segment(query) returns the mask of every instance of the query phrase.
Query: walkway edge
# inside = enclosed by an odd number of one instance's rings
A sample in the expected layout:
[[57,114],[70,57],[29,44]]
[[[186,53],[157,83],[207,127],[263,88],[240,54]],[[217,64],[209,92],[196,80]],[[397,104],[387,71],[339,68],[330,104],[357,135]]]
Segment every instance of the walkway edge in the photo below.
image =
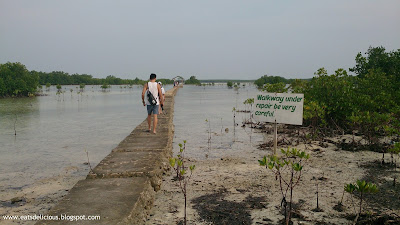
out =
[[[79,181],[61,201],[49,211],[48,215],[54,216],[58,216],[59,220],[43,220],[35,223],[39,225],[50,224],[70,224],[69,220],[78,218],[72,216],[81,216],[77,222],[79,224],[144,224],[154,203],[155,197],[155,192],[159,190],[162,182],[162,176],[169,168],[169,159],[172,155],[174,130],[173,120],[174,110],[174,98],[179,88],[174,88],[166,92],[166,100],[164,106],[164,114],[160,115],[156,135],[147,132],[147,119],[140,124],[90,172],[84,180]],[[100,216],[100,220],[88,220],[88,216]],[[84,220],[82,216],[87,217]]]

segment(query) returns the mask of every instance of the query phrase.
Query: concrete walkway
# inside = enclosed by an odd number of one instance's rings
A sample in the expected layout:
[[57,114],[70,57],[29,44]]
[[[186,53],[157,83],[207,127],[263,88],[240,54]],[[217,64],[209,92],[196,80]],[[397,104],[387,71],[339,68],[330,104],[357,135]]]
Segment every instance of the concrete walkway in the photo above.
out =
[[[146,119],[139,125],[107,156],[89,173],[86,179],[78,182],[70,191],[47,215],[56,216],[60,219],[62,215],[71,216],[100,216],[100,220],[79,220],[73,223],[74,224],[144,224],[147,216],[148,210],[152,207],[155,196],[155,191],[159,191],[162,180],[162,175],[169,168],[168,160],[172,153],[172,143],[174,131],[173,124],[174,97],[179,88],[174,88],[166,92],[166,99],[164,107],[165,113],[159,116],[157,135],[147,132],[148,127]],[[42,220],[35,224],[41,225],[48,224],[71,224],[68,220],[50,221]]]

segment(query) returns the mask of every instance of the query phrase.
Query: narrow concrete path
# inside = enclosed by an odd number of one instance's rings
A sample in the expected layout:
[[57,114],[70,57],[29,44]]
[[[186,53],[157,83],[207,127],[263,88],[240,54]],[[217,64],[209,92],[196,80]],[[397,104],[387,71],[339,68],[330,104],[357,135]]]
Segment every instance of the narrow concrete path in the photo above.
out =
[[165,114],[159,115],[159,118],[156,135],[146,132],[148,128],[146,119],[139,125],[107,156],[89,173],[86,179],[78,182],[70,191],[47,215],[58,216],[59,221],[42,220],[37,223],[38,225],[51,224],[72,224],[67,220],[61,220],[61,216],[68,216],[72,220],[74,216],[86,216],[100,216],[100,220],[78,220],[73,224],[144,224],[147,216],[148,210],[152,207],[155,196],[155,191],[159,190],[161,185],[163,173],[168,169],[168,160],[172,153],[172,144],[174,132],[173,120],[174,104],[174,97],[179,88],[174,88],[166,92],[166,99],[164,107]]

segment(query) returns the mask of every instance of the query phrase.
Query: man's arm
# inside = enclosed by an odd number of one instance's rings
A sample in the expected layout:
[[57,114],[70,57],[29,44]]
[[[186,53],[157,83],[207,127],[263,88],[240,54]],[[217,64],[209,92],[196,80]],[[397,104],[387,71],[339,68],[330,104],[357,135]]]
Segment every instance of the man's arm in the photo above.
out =
[[147,88],[147,84],[148,83],[144,84],[142,92],[142,102],[145,107],[146,104],[145,103],[144,96]]
[[157,84],[158,93],[160,100],[160,104],[163,105],[164,103],[164,99],[162,93],[161,88],[159,84]]

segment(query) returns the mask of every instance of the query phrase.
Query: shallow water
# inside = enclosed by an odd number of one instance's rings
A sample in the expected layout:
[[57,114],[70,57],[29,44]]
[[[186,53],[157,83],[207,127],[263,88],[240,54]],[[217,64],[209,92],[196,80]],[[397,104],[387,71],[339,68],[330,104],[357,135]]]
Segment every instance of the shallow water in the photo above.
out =
[[[141,86],[135,86],[131,89],[113,85],[110,91],[102,92],[100,86],[86,86],[85,91],[78,95],[78,86],[63,86],[65,93],[57,95],[54,86],[50,91],[42,93],[49,95],[32,98],[8,99],[0,99],[0,190],[9,189],[18,189],[28,186],[41,179],[59,175],[69,167],[77,167],[76,176],[86,176],[89,170],[88,165],[83,164],[88,161],[85,149],[89,154],[89,160],[92,167],[99,163],[121,141],[139,124],[146,118],[146,111],[141,102]],[[172,86],[166,86],[167,90]]]
[[[65,93],[57,96],[55,86],[48,92],[43,92],[49,95],[32,98],[12,99],[0,99],[0,191],[10,191],[22,189],[33,184],[39,180],[64,174],[67,168],[77,168],[69,175],[84,178],[87,174],[90,168],[84,164],[88,161],[85,149],[89,154],[90,163],[93,168],[138,125],[146,118],[146,111],[141,102],[141,86],[135,86],[131,89],[114,85],[110,91],[102,92],[99,86],[86,86],[85,91],[78,95],[78,86],[64,86]],[[229,88],[225,84],[212,86],[185,86],[178,91],[175,100],[175,110],[174,121],[175,127],[174,152],[179,151],[178,143],[187,140],[186,156],[196,159],[215,158],[228,156],[241,155],[241,148],[261,142],[262,137],[251,132],[250,128],[241,128],[242,122],[249,117],[249,113],[236,113],[235,121],[238,125],[234,127],[233,114],[233,108],[241,110],[247,109],[243,103],[247,98],[255,97],[258,91],[255,87],[248,84],[242,86],[237,90]],[[209,125],[211,129],[211,135],[210,148],[208,144]],[[166,90],[173,88],[169,85],[165,85]]]
[[[250,117],[250,113],[233,113],[233,107],[237,110],[249,110],[250,106],[243,105],[244,101],[249,98],[254,98],[259,91],[254,86],[249,84],[241,85],[239,89],[227,88],[226,84],[221,85],[209,86],[202,87],[198,86],[185,86],[179,90],[175,98],[175,105],[174,122],[175,126],[174,149],[175,153],[179,152],[179,148],[178,143],[183,143],[183,139],[187,141],[186,148],[186,156],[194,159],[217,158],[239,155],[244,147],[256,144],[263,140],[263,136],[255,134],[251,128],[241,128],[242,123]],[[210,143],[210,147],[208,143],[209,136],[211,136]],[[236,127],[234,125],[234,114],[235,118]]]

